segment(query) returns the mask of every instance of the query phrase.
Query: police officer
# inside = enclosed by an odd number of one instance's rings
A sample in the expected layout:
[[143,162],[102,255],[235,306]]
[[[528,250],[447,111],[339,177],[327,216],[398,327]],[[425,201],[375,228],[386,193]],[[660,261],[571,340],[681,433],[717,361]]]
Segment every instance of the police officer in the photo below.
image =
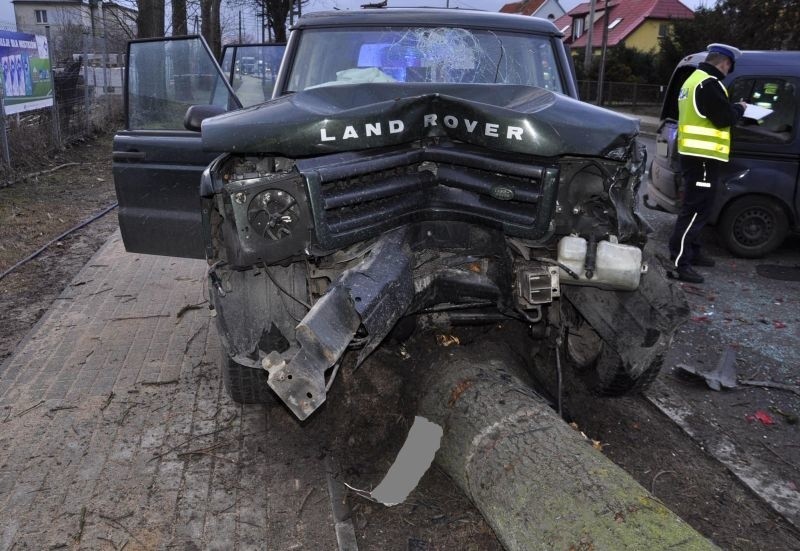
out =
[[717,189],[720,185],[719,174],[722,163],[728,162],[731,142],[730,129],[742,116],[747,105],[743,102],[730,104],[728,93],[722,82],[725,76],[734,70],[735,61],[742,53],[736,48],[722,44],[709,44],[706,58],[682,85],[678,99],[679,114],[678,135],[678,149],[685,196],[669,242],[669,253],[678,279],[693,283],[701,283],[705,280],[692,266],[714,267],[714,260],[700,251],[699,234],[709,218]]

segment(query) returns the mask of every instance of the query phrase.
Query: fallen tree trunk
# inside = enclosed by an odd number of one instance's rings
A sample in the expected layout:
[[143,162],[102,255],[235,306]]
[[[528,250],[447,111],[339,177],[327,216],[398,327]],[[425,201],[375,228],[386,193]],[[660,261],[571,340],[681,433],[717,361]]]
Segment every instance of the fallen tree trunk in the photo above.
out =
[[716,549],[713,545],[668,509],[621,469],[596,450],[586,438],[563,422],[541,397],[536,396],[517,374],[525,375],[522,361],[507,348],[483,343],[478,347],[459,347],[447,350],[430,368],[431,374],[420,402],[419,414],[441,425],[445,431],[435,460],[474,502],[508,550],[557,549],[568,550],[635,549]]

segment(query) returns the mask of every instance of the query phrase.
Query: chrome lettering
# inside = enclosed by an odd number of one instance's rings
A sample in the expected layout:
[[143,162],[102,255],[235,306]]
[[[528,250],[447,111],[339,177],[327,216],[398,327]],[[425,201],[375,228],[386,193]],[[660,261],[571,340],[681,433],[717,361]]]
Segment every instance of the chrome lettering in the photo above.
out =
[[506,139],[512,139],[522,140],[523,128],[514,126],[509,126],[507,129]]
[[321,141],[325,142],[328,141],[335,141],[336,137],[327,135],[327,129],[323,127],[320,131],[321,137]]
[[[488,137],[523,141],[525,137],[525,127],[460,118],[449,114],[441,117],[436,113],[423,114],[422,124],[424,128],[442,125],[453,130],[464,128],[466,133],[472,134],[476,132],[479,123],[483,125],[483,134]],[[405,120],[399,119],[386,121],[362,122],[355,124],[348,124],[344,126],[344,130],[334,131],[324,127],[320,129],[320,141],[324,142],[384,136],[384,124],[388,126],[387,134],[399,134],[406,131]]]
[[358,134],[353,126],[349,125],[348,125],[345,130],[344,135],[343,133],[342,139],[346,139],[357,138],[359,137]]

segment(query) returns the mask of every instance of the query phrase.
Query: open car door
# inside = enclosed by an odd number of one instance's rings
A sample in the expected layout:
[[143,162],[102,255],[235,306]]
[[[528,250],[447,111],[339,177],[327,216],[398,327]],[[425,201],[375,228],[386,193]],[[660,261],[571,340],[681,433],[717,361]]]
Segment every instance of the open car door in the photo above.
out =
[[[204,258],[201,226],[202,222],[199,189],[202,172],[219,153],[202,150],[200,133],[184,128],[184,118],[189,107],[195,105],[211,106],[206,113],[223,112],[241,108],[242,104],[203,39],[198,36],[136,40],[129,44],[125,93],[126,127],[115,135],[113,146],[113,173],[119,205],[119,224],[126,249],[131,252],[195,258]],[[264,93],[248,95],[248,104],[264,102]],[[281,55],[285,46],[277,45]]]

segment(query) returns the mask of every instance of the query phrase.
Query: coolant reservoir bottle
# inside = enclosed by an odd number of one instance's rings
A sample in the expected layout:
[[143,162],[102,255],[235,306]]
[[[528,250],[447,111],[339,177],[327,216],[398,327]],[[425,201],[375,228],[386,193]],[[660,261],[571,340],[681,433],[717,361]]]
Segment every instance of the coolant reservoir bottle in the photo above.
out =
[[642,251],[638,247],[616,243],[616,239],[598,241],[597,247],[595,267],[592,278],[586,278],[585,266],[588,244],[586,239],[576,236],[565,236],[559,241],[558,250],[558,261],[569,268],[579,276],[577,280],[562,269],[560,273],[560,283],[567,284],[588,285],[606,289],[621,290],[634,290],[638,287],[642,271]]
[[[559,241],[558,250],[558,261],[569,268],[583,279],[585,279],[584,267],[587,250],[587,240],[577,236],[565,236]],[[560,270],[560,278],[563,283],[577,283],[577,281],[563,270]]]
[[634,290],[638,288],[642,270],[642,251],[637,247],[603,240],[598,243],[596,268],[595,275],[602,283],[612,289],[625,290]]

